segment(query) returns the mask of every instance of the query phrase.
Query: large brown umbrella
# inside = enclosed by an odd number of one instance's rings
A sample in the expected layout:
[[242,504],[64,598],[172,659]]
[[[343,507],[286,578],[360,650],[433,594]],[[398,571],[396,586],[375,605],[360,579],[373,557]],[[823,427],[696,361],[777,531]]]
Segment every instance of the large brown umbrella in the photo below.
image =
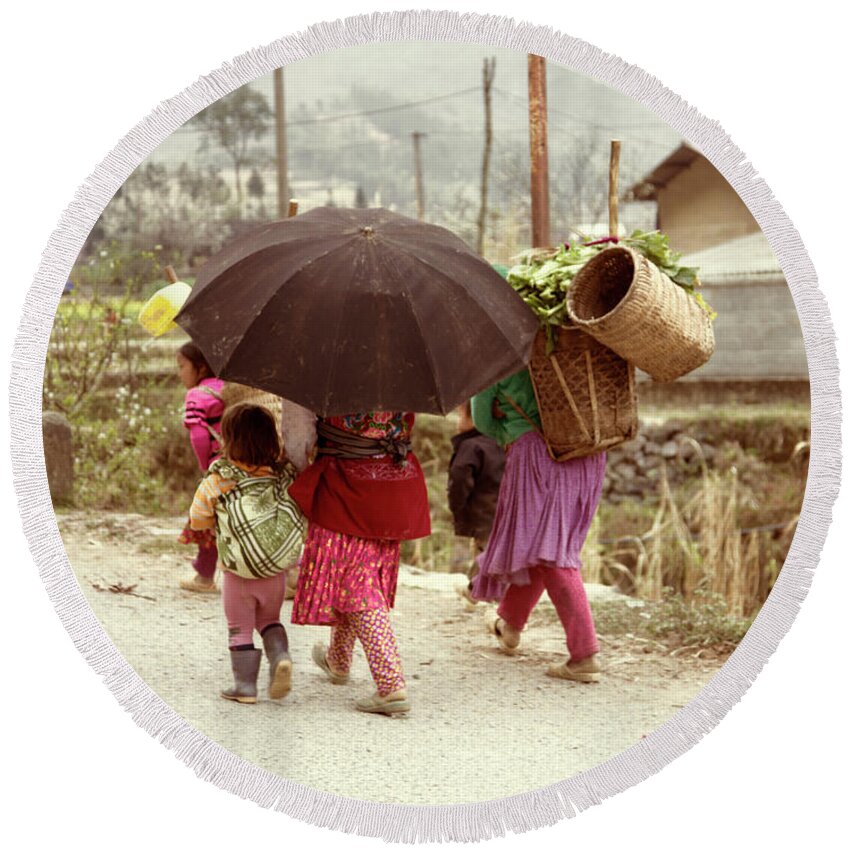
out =
[[380,209],[319,208],[294,218],[272,222],[232,241],[202,267],[190,297],[175,320],[190,334],[219,376],[281,395],[325,416],[365,409],[386,409],[444,413],[495,381],[522,368],[527,362],[538,321],[500,275],[449,231]]

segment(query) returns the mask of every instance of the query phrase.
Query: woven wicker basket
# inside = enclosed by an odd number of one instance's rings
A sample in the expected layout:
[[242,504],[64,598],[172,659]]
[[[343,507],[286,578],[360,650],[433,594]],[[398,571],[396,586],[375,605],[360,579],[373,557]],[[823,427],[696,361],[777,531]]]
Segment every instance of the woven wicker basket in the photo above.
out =
[[637,407],[633,366],[589,335],[575,328],[562,328],[558,331],[554,352],[547,356],[545,331],[539,331],[534,340],[529,368],[541,419],[544,439],[551,457],[557,461],[564,461],[606,450],[634,438],[638,430]]
[[282,402],[280,397],[259,389],[233,382],[226,381],[221,394],[226,407],[233,406],[240,403],[249,403],[264,407],[271,413],[275,421],[279,436],[281,435],[281,408]]
[[711,320],[695,299],[641,255],[626,247],[617,246],[606,249],[585,264],[571,284],[567,298],[568,312],[576,325],[659,382],[671,381],[703,365],[714,353],[715,343]]

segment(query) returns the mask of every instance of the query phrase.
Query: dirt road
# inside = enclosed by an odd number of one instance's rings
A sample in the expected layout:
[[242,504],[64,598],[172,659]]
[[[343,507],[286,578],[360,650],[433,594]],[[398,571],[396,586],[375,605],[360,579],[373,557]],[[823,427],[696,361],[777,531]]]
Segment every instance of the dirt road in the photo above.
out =
[[[511,658],[499,652],[485,625],[491,606],[465,611],[453,589],[459,578],[403,568],[394,619],[414,710],[401,720],[355,712],[353,698],[373,691],[368,669],[359,648],[348,686],[333,686],[310,662],[311,645],[329,634],[323,627],[288,627],[294,666],[292,694],[278,703],[263,697],[254,707],[222,701],[218,691],[231,683],[224,617],[219,596],[188,593],[177,588],[178,579],[189,574],[186,550],[173,544],[180,522],[129,516],[65,514],[58,521],[71,562],[84,593],[112,641],[149,686],[176,711],[206,735],[238,755],[284,777],[328,792],[375,801],[424,804],[482,801],[531,790],[566,778],[615,755],[660,725],[700,690],[721,662],[671,657],[626,639],[601,638],[606,672],[600,684],[583,685],[546,678],[546,664],[564,658],[563,633],[549,610],[539,607],[524,634],[521,654]],[[110,591],[108,586],[135,587],[131,593]],[[291,602],[285,603],[284,623],[288,622]],[[265,686],[267,671],[264,661],[260,683]]]

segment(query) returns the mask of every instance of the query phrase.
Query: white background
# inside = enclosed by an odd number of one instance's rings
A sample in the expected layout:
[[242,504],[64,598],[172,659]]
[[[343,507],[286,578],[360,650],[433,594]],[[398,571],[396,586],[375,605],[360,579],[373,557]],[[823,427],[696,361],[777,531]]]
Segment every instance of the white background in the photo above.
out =
[[[0,703],[3,707],[3,834],[12,846],[41,847],[54,842],[93,847],[238,847],[244,845],[319,843],[329,847],[380,846],[378,841],[318,830],[224,793],[204,782],[133,724],[76,651],[50,605],[19,528],[6,448],[0,454],[4,525],[3,642]],[[96,2],[15,4],[15,18],[6,13],[2,37],[3,113],[0,213],[3,217],[2,345],[3,385],[26,289],[53,228],[75,190],[122,135],[157,104],[232,57],[317,22],[355,13],[393,9],[392,3],[369,0],[356,4],[318,0],[309,3],[148,1],[138,4]],[[654,2],[650,3],[550,4],[537,0],[465,4],[443,0],[435,7],[523,17],[579,37],[644,68],[711,118],[717,119],[755,164],[801,233],[830,303],[844,365],[848,357],[847,153],[841,131],[846,95],[846,43],[825,2],[807,2],[791,16],[765,4]],[[497,846],[667,847],[838,846],[846,841],[847,697],[848,497],[844,493],[813,587],[790,633],[746,697],[702,743],[650,780],[557,827],[496,841]],[[8,448],[8,418],[1,417],[2,443]]]

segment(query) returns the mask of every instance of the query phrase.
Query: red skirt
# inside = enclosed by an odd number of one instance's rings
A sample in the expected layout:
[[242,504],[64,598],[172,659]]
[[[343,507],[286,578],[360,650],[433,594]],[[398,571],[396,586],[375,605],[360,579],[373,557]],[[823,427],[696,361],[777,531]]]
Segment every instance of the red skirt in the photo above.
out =
[[376,609],[391,609],[394,605],[399,569],[400,545],[398,541],[359,538],[338,532],[332,532],[311,522],[300,564],[297,589],[293,604],[291,620],[293,624],[335,625],[339,614]]
[[309,521],[330,530],[364,538],[384,540],[409,540],[428,536],[431,532],[429,507],[424,475],[415,454],[408,454],[404,466],[397,465],[390,457],[378,458],[349,459],[321,456],[298,476],[288,490]]

